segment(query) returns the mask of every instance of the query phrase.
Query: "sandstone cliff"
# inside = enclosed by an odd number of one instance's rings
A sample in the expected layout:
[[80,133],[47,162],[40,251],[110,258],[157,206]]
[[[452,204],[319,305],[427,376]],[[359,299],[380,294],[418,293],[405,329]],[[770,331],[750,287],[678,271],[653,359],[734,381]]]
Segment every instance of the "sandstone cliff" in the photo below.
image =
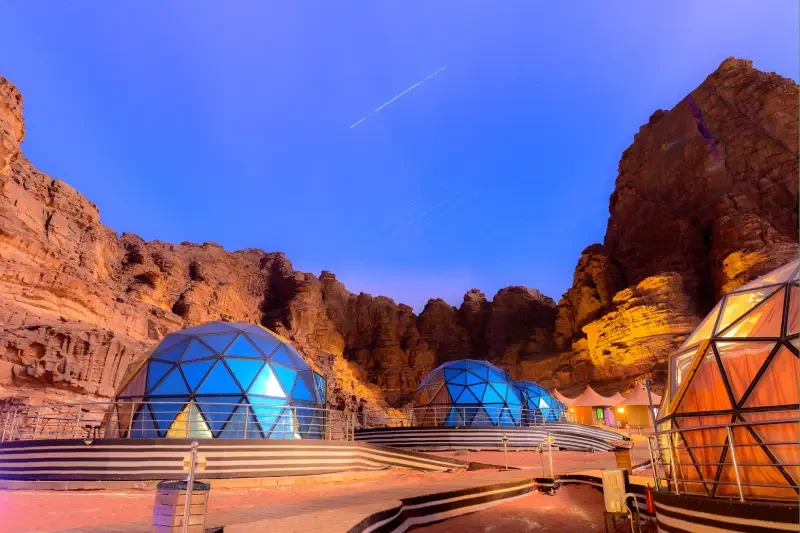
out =
[[350,410],[405,402],[423,375],[443,361],[467,357],[491,360],[515,375],[572,392],[589,383],[603,391],[624,387],[643,375],[663,376],[665,359],[721,294],[796,256],[798,238],[797,87],[791,80],[754,70],[749,62],[729,58],[691,94],[693,104],[702,111],[703,128],[713,136],[713,151],[686,101],[652,115],[621,158],[605,242],[587,247],[578,262],[573,283],[558,305],[532,288],[508,286],[490,300],[476,288],[468,292],[459,308],[433,298],[417,317],[411,308],[385,297],[351,293],[328,271],[317,276],[294,270],[285,255],[250,249],[229,253],[216,244],[146,242],[132,234],[119,235],[101,224],[98,208],[68,185],[37,170],[23,155],[20,147],[25,133],[20,92],[0,77],[0,396],[23,396],[32,400],[110,397],[126,371],[168,332],[215,318],[260,323],[291,339],[316,367],[328,375],[333,406]]
[[[560,302],[554,338],[559,350],[569,350],[548,368],[528,371],[551,376],[552,384],[574,389],[588,381],[602,390],[611,390],[639,375],[663,376],[666,359],[722,294],[798,256],[798,86],[791,80],[754,69],[750,61],[729,58],[685,99],[669,111],[657,110],[634,137],[634,142],[622,155],[615,190],[611,197],[609,222],[604,244],[588,246],[580,258],[573,283]],[[695,109],[699,110],[703,125],[698,125]],[[566,362],[578,372],[567,371]]]

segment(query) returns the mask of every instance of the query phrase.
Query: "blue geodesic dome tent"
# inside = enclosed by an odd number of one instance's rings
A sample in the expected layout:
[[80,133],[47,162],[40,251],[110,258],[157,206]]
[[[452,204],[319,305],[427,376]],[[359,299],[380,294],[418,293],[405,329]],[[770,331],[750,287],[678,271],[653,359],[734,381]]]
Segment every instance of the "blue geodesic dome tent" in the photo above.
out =
[[520,391],[506,372],[485,361],[475,360],[460,360],[445,363],[430,372],[422,381],[416,391],[412,402],[416,424],[426,426],[519,426],[521,421],[522,399]]
[[174,437],[209,438],[268,438],[272,439],[321,438],[325,420],[326,382],[324,377],[314,372],[289,342],[273,332],[258,325],[226,322],[210,322],[169,334],[152,352],[141,367],[124,383],[117,397],[117,417],[121,435],[143,438]]
[[525,409],[523,419],[523,425],[541,422],[545,422],[565,420],[565,406],[550,394],[548,390],[543,388],[536,383],[531,381],[514,381],[521,392]]

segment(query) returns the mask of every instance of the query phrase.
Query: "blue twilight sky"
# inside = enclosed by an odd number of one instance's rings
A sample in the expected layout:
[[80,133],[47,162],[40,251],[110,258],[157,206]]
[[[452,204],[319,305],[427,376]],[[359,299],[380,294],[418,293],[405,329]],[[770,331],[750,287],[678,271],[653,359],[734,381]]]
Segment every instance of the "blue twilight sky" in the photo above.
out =
[[[99,206],[106,226],[162,241],[216,241],[230,251],[250,247],[284,251],[298,270],[331,270],[352,290],[386,295],[421,310],[427,298],[440,297],[457,306],[468,289],[478,287],[490,297],[507,284],[534,287],[557,300],[570,283],[581,249],[603,239],[619,156],[655,109],[672,107],[729,56],[752,59],[757,68],[798,79],[798,9],[796,0],[540,1],[232,1],[192,0],[102,1],[12,0],[2,3],[4,48],[0,56],[0,73],[19,86],[25,97],[26,154],[39,168],[70,183]],[[355,127],[349,126],[415,83],[445,66],[444,70]]]

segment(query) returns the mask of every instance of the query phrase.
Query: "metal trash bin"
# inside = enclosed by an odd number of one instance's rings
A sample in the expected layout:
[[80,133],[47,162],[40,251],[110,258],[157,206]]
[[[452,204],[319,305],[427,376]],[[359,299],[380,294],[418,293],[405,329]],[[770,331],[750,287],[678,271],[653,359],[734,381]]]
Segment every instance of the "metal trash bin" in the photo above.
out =
[[184,529],[184,522],[187,481],[163,481],[157,484],[156,496],[154,506],[151,533],[204,533],[210,484],[194,481],[192,488],[189,513],[188,529]]

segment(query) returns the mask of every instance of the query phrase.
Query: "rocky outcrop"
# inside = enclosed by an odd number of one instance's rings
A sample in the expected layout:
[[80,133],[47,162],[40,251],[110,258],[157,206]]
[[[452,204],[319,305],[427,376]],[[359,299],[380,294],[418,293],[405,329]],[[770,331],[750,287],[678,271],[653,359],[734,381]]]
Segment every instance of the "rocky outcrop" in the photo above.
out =
[[723,294],[798,256],[798,87],[792,80],[754,69],[750,61],[729,58],[685,99],[669,111],[657,110],[635,136],[633,144],[622,154],[615,190],[610,199],[610,217],[604,244],[590,246],[581,254],[573,284],[560,301],[554,339],[562,354],[548,366],[526,371],[564,387],[578,389],[588,382],[599,389],[625,387],[631,379],[646,375],[663,377],[666,359]]
[[35,169],[19,148],[25,133],[20,92],[0,77],[0,396],[26,395],[30,400],[109,397],[128,369],[170,331],[210,320],[224,319],[262,324],[289,338],[330,381],[332,406],[349,410],[404,403],[426,372],[445,361],[466,357],[491,360],[518,378],[531,379],[572,392],[590,383],[602,392],[620,388],[642,375],[663,376],[666,357],[692,329],[720,295],[796,256],[798,238],[797,87],[791,80],[754,70],[749,62],[730,59],[670,111],[659,110],[642,126],[621,158],[605,241],[585,248],[577,264],[572,285],[557,305],[534,289],[516,286],[502,289],[490,300],[476,288],[468,292],[458,308],[433,298],[417,317],[411,308],[385,297],[351,293],[330,271],[315,275],[296,271],[285,255],[252,249],[230,252],[215,244],[147,242],[132,234],[119,235],[102,225],[97,207],[68,185]]

